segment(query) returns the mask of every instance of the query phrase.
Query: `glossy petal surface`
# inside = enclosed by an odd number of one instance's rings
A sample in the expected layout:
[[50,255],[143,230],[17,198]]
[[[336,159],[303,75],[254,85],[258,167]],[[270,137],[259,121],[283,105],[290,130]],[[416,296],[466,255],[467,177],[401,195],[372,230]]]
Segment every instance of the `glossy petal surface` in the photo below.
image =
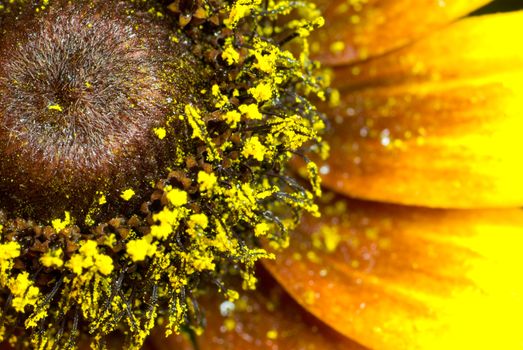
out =
[[[197,338],[199,349],[204,350],[210,349],[223,350],[255,349],[286,350],[364,350],[365,348],[351,341],[329,328],[307,313],[278,286],[270,277],[266,275],[257,293],[246,293],[232,306],[227,302],[221,304],[216,300],[203,300],[203,306],[207,313],[207,327],[203,335]],[[148,350],[190,350],[194,349],[187,340],[179,336],[172,336],[166,340],[159,332],[150,339]]]
[[308,310],[338,331],[370,348],[383,349],[514,349],[523,346],[522,338],[516,336],[520,324],[518,320],[523,311],[523,284],[519,276],[523,265],[522,244],[523,210],[459,211],[413,208],[364,202],[330,196],[330,202],[323,207],[324,219],[307,219],[295,235],[289,249],[280,254],[276,262],[267,262],[267,266],[280,283]]
[[341,105],[335,109],[326,109],[333,124],[330,139],[332,157],[322,169],[326,186],[348,195],[368,199],[414,205],[449,208],[512,207],[523,205],[523,171],[520,139],[523,125],[523,49],[515,44],[522,31],[523,12],[517,13],[471,18],[460,22],[413,45],[383,57],[356,66],[337,69],[335,73],[335,84],[341,91]]
[[379,55],[405,45],[416,39],[461,17],[491,1],[488,0],[345,0],[331,1],[323,0],[316,0],[320,8],[324,10],[326,25],[314,37],[317,58],[326,64],[339,65]]

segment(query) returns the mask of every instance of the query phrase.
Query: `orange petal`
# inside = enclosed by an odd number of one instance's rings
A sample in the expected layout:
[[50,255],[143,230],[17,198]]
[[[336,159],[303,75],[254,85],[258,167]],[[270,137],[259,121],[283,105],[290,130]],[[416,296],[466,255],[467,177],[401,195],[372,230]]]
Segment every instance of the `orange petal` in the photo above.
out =
[[[307,313],[278,286],[270,276],[266,276],[259,288],[259,292],[247,293],[236,302],[233,311],[223,306],[231,307],[226,303],[221,306],[222,312],[230,312],[225,317],[220,314],[220,302],[215,299],[205,299],[202,304],[207,313],[207,327],[203,334],[197,338],[199,349],[234,350],[278,349],[285,350],[364,350],[365,348],[349,340],[318,321],[314,317]],[[188,341],[179,336],[172,336],[167,339],[159,333],[150,338],[151,345],[147,350],[193,350]]]
[[379,55],[405,45],[422,36],[449,23],[454,20],[469,13],[492,0],[363,0],[349,1],[315,0],[323,11],[326,22],[326,26],[313,35],[313,41],[317,56],[323,63],[334,65],[344,64],[369,57]]
[[291,240],[290,248],[279,255],[277,261],[265,263],[282,286],[309,311],[341,333],[371,348],[382,349],[518,349],[523,345],[523,340],[519,335],[523,310],[523,283],[520,278],[523,261],[521,250],[523,246],[523,211],[506,209],[461,211],[414,208],[357,201],[326,195],[332,199],[323,208],[324,217],[320,219],[307,219]]
[[332,156],[322,169],[325,185],[354,197],[413,205],[454,208],[489,207],[513,207],[523,205],[523,174],[521,146],[520,142],[523,125],[523,48],[516,43],[522,32],[523,12],[466,19],[411,46],[363,64],[335,70],[335,84],[341,90],[342,100],[340,107],[329,111],[333,132],[330,138]]

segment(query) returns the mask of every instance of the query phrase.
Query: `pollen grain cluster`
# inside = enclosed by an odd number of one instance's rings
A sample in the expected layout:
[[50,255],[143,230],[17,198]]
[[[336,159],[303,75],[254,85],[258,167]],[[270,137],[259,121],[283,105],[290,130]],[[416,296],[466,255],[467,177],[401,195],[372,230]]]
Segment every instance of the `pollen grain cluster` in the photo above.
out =
[[[308,58],[307,35],[323,22],[314,6],[308,2],[245,0],[177,0],[167,6],[153,0],[102,1],[16,0],[0,6],[0,192],[5,200],[0,203],[0,339],[25,348],[52,349],[75,348],[80,340],[89,340],[93,348],[102,348],[118,333],[124,348],[138,349],[154,326],[163,325],[167,333],[202,332],[205,317],[197,302],[202,293],[214,293],[231,302],[238,298],[240,290],[256,288],[255,265],[259,259],[274,257],[261,246],[263,242],[277,249],[288,246],[288,231],[296,226],[304,212],[318,213],[314,200],[321,193],[317,166],[307,158],[312,152],[324,156],[329,151],[321,139],[325,119],[310,101],[328,98],[325,79],[318,64]],[[303,180],[294,178],[288,163],[300,156],[307,164]]]

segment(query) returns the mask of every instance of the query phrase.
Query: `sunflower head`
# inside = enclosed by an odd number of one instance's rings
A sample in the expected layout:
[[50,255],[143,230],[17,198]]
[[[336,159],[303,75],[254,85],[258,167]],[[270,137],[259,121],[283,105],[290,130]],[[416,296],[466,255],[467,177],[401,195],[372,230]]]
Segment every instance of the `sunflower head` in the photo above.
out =
[[[295,226],[304,211],[317,212],[314,197],[320,194],[317,166],[306,158],[307,152],[327,153],[320,136],[325,124],[310,99],[325,99],[326,82],[316,64],[308,58],[307,35],[323,22],[312,4],[286,1],[177,1],[165,8],[157,1],[42,0],[18,1],[0,2],[0,177],[1,208],[0,275],[0,337],[14,344],[44,348],[73,348],[80,337],[89,335],[94,346],[102,346],[107,336],[119,331],[130,348],[140,346],[152,327],[162,322],[177,333],[186,327],[199,331],[202,320],[198,306],[198,295],[212,287],[232,301],[239,293],[229,287],[231,280],[240,279],[244,289],[254,288],[256,280],[252,272],[257,259],[271,257],[259,244],[262,239],[279,248],[288,245],[287,231]],[[296,154],[306,159],[310,191],[293,178],[286,168]]]

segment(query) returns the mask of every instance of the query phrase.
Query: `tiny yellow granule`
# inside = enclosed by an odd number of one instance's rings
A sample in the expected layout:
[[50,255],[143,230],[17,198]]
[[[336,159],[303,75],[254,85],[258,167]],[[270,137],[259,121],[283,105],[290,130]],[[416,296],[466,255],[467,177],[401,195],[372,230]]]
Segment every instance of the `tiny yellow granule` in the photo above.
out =
[[243,276],[242,288],[245,290],[254,290],[256,289],[256,285],[258,281],[258,280],[254,275],[247,273],[246,272]]
[[102,193],[98,200],[98,204],[101,205],[106,204],[107,202],[106,196],[103,194]]
[[224,326],[227,331],[232,331],[236,328],[236,324],[235,320],[229,318],[225,320],[224,321]]
[[337,107],[340,105],[341,99],[340,93],[339,90],[335,89],[331,92],[329,99],[329,106],[332,107]]
[[163,140],[166,136],[166,129],[163,127],[157,127],[159,128],[154,128],[153,131],[157,137],[161,140]]
[[58,104],[52,104],[54,105],[49,105],[48,108],[49,110],[53,110],[61,112],[63,111],[63,108]]
[[336,41],[330,45],[330,51],[335,54],[338,54],[344,51],[345,47],[345,43],[342,41]]
[[239,299],[239,294],[238,292],[231,289],[230,289],[226,291],[225,295],[229,301],[233,302]]
[[337,248],[342,239],[337,227],[335,226],[323,226],[320,231],[320,232],[323,237],[325,250],[328,252],[334,252]]
[[216,248],[221,252],[228,252],[231,254],[235,254],[238,243],[234,238],[229,237],[219,220],[215,220],[216,230],[216,234],[215,239],[212,241],[212,245]]
[[135,194],[135,192],[132,188],[124,190],[120,196],[120,197],[126,201],[129,201]]
[[266,333],[267,338],[271,340],[276,340],[278,337],[278,331],[276,330],[271,330]]
[[166,239],[178,226],[181,219],[187,216],[188,209],[181,207],[176,207],[171,210],[167,207],[164,207],[162,211],[153,215],[153,221],[159,221],[159,224],[151,226],[151,235],[156,238],[162,240]]

